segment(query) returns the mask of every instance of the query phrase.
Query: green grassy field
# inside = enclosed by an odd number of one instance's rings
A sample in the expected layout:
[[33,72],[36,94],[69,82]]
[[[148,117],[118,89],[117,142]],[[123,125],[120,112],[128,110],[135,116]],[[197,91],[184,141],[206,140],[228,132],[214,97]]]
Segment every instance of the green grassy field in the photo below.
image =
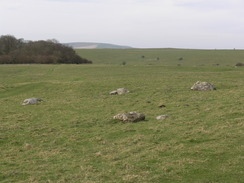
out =
[[[90,49],[77,49],[76,52],[80,55],[86,58],[90,59],[96,64],[111,64],[120,65],[124,62],[126,62],[126,65],[149,65],[174,66],[178,65],[185,66],[217,66],[215,65],[224,66],[232,66],[239,62],[244,62],[244,50],[203,50],[181,49],[96,49],[94,50]],[[179,60],[179,58],[183,58],[183,60]],[[144,56],[144,58],[141,57]]]
[[[225,58],[219,67],[213,66],[211,62],[207,64],[196,57],[193,66],[188,66],[186,56],[182,54],[173,54],[175,58],[184,57],[182,67],[176,66],[178,61],[172,64],[161,62],[155,65],[148,65],[149,61],[144,60],[143,63],[132,62],[134,55],[129,53],[125,57],[122,53],[119,58],[119,52],[127,53],[123,50],[92,50],[81,50],[88,59],[94,58],[95,65],[0,65],[0,74],[0,182],[6,183],[13,182],[31,183],[38,182],[66,182],[70,183],[82,182],[86,183],[105,182],[123,183],[148,182],[160,183],[165,182],[195,182],[199,183],[218,182],[238,183],[244,181],[243,163],[244,79],[244,67],[237,68],[224,65],[232,65],[243,58],[235,56],[234,61],[228,62]],[[142,122],[125,124],[112,118],[116,113],[136,111],[146,114],[146,120]],[[209,92],[201,92],[191,91],[190,88],[197,80],[210,82],[216,86],[217,90]],[[37,105],[22,106],[23,99],[37,97],[41,98],[45,101]],[[110,91],[124,86],[130,90],[129,94],[118,96],[109,95]],[[166,114],[171,116],[164,120],[155,120],[156,115]],[[119,64],[124,60],[128,61],[124,67]],[[153,50],[148,50],[148,54],[145,53],[145,60]],[[98,60],[103,55],[107,55],[105,60]],[[113,55],[117,55],[116,59],[112,60]],[[162,104],[167,107],[159,108]],[[238,51],[239,56],[244,53]],[[188,53],[190,57],[195,58]]]

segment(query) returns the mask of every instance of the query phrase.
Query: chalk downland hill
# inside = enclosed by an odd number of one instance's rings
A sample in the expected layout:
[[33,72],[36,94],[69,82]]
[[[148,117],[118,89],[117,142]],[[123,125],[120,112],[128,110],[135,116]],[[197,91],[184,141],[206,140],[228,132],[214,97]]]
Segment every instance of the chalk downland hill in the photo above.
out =
[[117,44],[101,43],[85,42],[72,42],[70,43],[64,43],[64,45],[69,46],[75,49],[128,49],[133,48],[129,46],[115,45]]

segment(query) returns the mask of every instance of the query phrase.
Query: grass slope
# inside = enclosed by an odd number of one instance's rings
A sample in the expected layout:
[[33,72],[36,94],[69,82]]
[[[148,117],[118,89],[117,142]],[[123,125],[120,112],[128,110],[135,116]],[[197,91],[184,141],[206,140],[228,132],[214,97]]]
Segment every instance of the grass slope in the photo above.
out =
[[[87,183],[98,182],[134,182],[226,182],[240,182],[244,179],[243,168],[243,124],[244,72],[243,68],[221,67],[133,66],[73,65],[0,65],[0,158],[0,182],[83,182]],[[124,124],[111,118],[115,113],[137,111],[146,114],[146,122]],[[207,92],[196,92],[188,90],[196,80],[209,81],[217,87],[217,91]],[[42,104],[30,106],[22,106],[21,103],[25,98],[38,97],[45,99]],[[120,87],[127,87],[132,92],[121,96],[110,96],[109,92]],[[161,114],[171,115],[168,119],[159,121],[154,118]],[[158,108],[162,104],[167,106],[164,108]]]
[[132,47],[119,45],[105,43],[101,43],[87,42],[72,42],[70,43],[64,43],[64,45],[70,46],[74,48],[75,49],[79,49],[83,48],[84,49],[88,48],[93,49],[129,49]]
[[[124,61],[128,65],[161,65],[168,66],[172,65],[177,66],[175,65],[188,66],[214,66],[212,65],[226,66],[228,65],[233,66],[239,62],[244,62],[244,50],[203,50],[181,49],[124,49],[120,50],[110,49],[99,49],[94,50],[78,49],[77,53],[83,57],[92,60],[96,64],[110,64],[121,65]],[[183,60],[179,60],[182,56]],[[144,58],[141,57],[144,56]]]

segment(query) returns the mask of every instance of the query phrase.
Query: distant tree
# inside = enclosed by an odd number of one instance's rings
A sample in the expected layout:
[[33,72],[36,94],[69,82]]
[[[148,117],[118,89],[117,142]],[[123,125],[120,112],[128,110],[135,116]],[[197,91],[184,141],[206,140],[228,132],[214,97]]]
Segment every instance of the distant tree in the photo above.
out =
[[58,43],[60,42],[56,39],[48,39],[47,42]]
[[4,35],[6,36],[1,36],[0,39],[0,55],[7,54],[11,53],[10,52],[19,48],[23,45],[23,39],[19,39],[19,40],[14,37],[15,36],[8,35]]

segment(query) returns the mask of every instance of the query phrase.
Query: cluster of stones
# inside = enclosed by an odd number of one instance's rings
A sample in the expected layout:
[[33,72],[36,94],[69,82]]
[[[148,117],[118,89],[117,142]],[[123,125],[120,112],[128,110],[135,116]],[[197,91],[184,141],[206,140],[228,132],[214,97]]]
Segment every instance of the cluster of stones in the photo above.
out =
[[[113,119],[117,119],[123,121],[124,123],[131,122],[137,122],[145,120],[145,115],[141,113],[137,112],[130,112],[128,113],[121,113],[114,116]],[[160,120],[165,119],[171,116],[168,115],[160,115],[155,118],[158,120]]]
[[[145,120],[145,115],[141,113],[135,112],[130,112],[128,113],[121,113],[114,116],[113,118],[116,119],[120,120],[124,122],[136,122],[140,121]],[[207,91],[216,90],[216,87],[210,83],[206,82],[197,81],[191,88],[191,90],[200,91]],[[116,90],[115,90],[109,93],[112,95],[116,95],[119,94],[119,95],[127,93],[129,93],[129,90],[125,88],[120,88]],[[166,119],[170,117],[169,115],[160,115],[155,118],[158,120],[162,120]],[[165,105],[161,105],[158,107],[165,107]]]
[[[129,112],[127,113],[121,113],[114,116],[113,118],[116,119],[120,120],[126,123],[127,122],[136,122],[145,120],[145,115],[141,113],[137,112]],[[191,90],[202,91],[207,91],[216,90],[216,87],[210,83],[206,82],[197,81],[191,88]],[[25,99],[22,105],[30,105],[37,104],[43,101],[41,98],[28,98],[30,99]],[[129,93],[129,90],[125,88],[119,88],[115,90],[110,92],[110,95],[120,95],[124,94]],[[160,115],[155,118],[158,120],[165,119],[169,117],[171,117],[167,115]],[[162,105],[158,107],[165,107],[165,105]]]

